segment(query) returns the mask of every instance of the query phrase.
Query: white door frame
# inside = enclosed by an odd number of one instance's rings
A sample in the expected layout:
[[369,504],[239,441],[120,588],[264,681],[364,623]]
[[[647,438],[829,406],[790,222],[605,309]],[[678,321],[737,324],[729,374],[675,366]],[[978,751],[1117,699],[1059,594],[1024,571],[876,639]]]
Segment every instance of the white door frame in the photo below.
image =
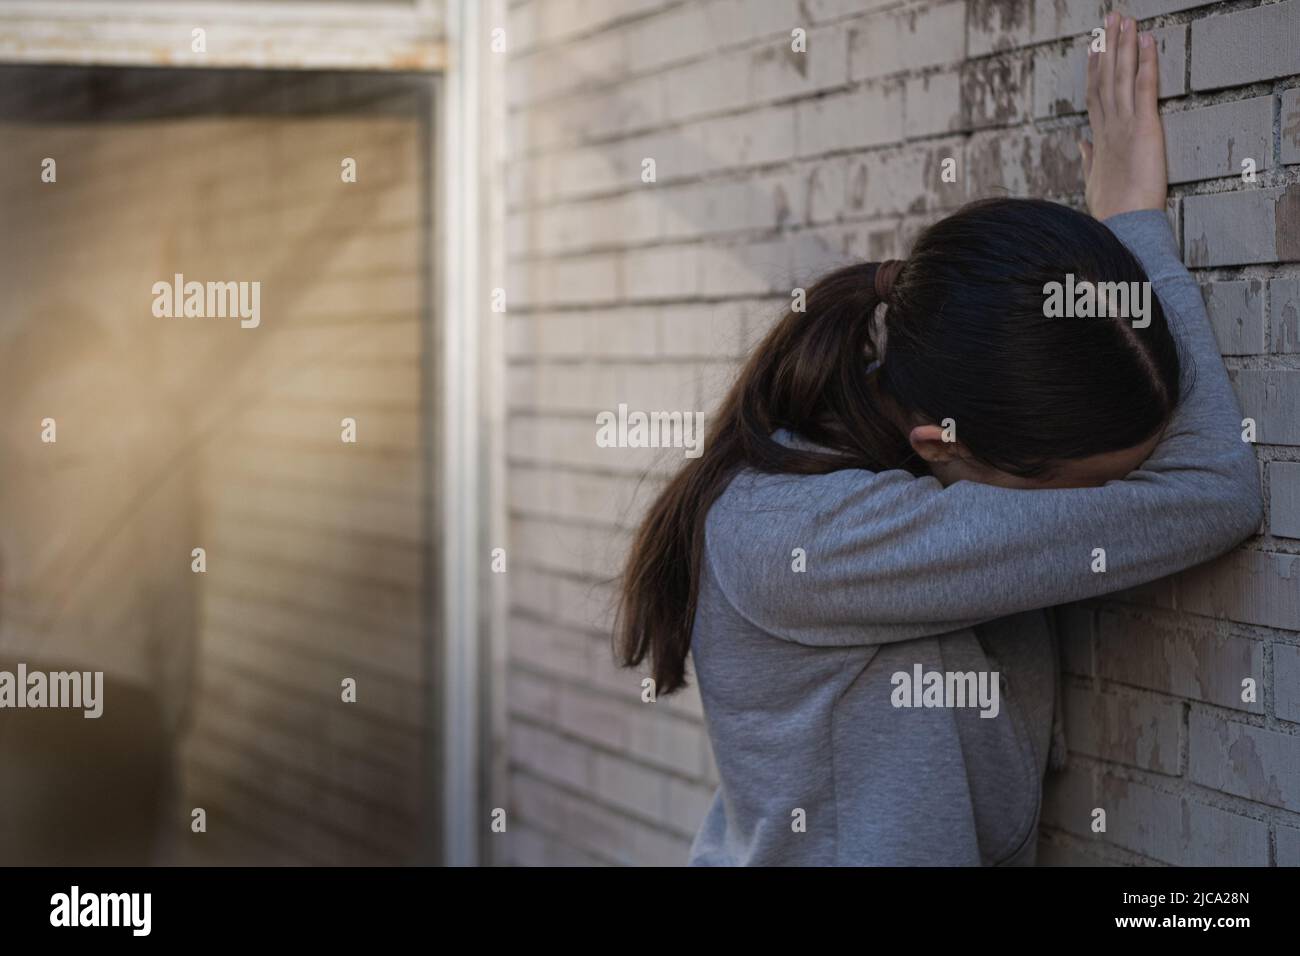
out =
[[503,803],[504,688],[493,689],[504,673],[505,639],[504,574],[490,573],[493,548],[505,548],[503,315],[492,310],[492,289],[504,287],[502,244],[503,229],[504,55],[490,50],[492,30],[505,24],[505,0],[447,0],[447,59],[436,126],[439,135],[440,237],[436,250],[442,270],[442,455],[443,550],[442,554],[443,664],[440,685],[443,695],[443,858],[451,866],[490,862],[491,814]]

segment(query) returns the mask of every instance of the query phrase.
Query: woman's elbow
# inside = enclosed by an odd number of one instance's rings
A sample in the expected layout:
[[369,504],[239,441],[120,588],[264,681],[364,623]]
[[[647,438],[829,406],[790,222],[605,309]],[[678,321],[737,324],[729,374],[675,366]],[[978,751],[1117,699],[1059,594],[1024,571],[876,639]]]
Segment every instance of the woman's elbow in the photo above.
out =
[[1238,530],[1242,540],[1258,533],[1264,520],[1264,502],[1257,475],[1248,491],[1243,493],[1240,511]]
[[1258,533],[1264,519],[1264,503],[1258,465],[1254,455],[1247,446],[1243,453],[1237,457],[1234,466],[1225,477],[1218,505],[1225,537],[1232,539],[1224,542],[1226,546],[1234,545]]

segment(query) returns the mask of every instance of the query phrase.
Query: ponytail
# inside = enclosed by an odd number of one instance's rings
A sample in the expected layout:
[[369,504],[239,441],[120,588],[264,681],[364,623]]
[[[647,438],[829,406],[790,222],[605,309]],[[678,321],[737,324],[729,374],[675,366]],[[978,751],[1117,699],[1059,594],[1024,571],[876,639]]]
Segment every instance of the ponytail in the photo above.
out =
[[[872,330],[872,318],[882,299],[876,288],[877,264],[851,264],[825,276],[807,291],[805,312],[788,311],[752,354],[715,415],[700,455],[681,469],[650,508],[634,540],[623,577],[615,638],[617,658],[625,666],[638,666],[648,658],[657,693],[668,694],[684,686],[704,551],[705,520],[711,507],[740,469],[748,467],[761,472],[816,475],[851,467],[875,470],[900,467],[911,451],[901,434],[879,413],[870,390],[868,366],[876,354]],[[790,448],[771,437],[783,427],[828,450],[815,451]]]

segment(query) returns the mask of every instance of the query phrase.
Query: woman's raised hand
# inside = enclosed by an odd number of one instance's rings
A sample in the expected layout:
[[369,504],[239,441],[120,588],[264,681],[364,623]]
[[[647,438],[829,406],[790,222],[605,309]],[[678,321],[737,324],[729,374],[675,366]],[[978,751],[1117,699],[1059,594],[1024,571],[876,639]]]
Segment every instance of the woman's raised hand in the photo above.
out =
[[1090,52],[1087,70],[1087,102],[1093,142],[1081,144],[1088,210],[1098,220],[1135,209],[1165,209],[1167,180],[1164,134],[1157,107],[1158,66],[1155,39],[1148,33],[1139,36],[1135,20],[1111,12],[1105,20],[1105,52]]

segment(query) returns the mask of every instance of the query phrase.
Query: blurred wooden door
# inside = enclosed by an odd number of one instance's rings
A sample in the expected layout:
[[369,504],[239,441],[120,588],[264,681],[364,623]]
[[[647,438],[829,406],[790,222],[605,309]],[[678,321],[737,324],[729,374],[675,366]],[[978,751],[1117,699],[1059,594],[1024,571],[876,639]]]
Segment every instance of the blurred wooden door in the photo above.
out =
[[[0,554],[6,567],[0,610],[0,659],[30,659],[103,670],[126,692],[106,700],[106,718],[129,697],[141,739],[157,739],[162,793],[132,798],[137,806],[159,800],[151,860],[394,864],[419,859],[433,812],[429,782],[436,741],[430,678],[434,656],[430,286],[432,89],[427,76],[38,67],[0,69],[0,203],[8,218],[0,243]],[[21,752],[48,789],[37,828],[56,828],[79,804],[60,801],[58,761],[97,758],[105,780],[130,777],[130,756],[104,722],[26,714]],[[260,283],[259,322],[254,328],[234,317],[157,317],[152,288],[178,274],[188,281]],[[0,749],[18,750],[0,710]],[[206,811],[207,832],[191,831],[192,809]],[[40,440],[45,419],[56,422],[57,442]],[[56,181],[41,181],[47,158],[56,162]],[[347,680],[356,682],[355,703],[342,699]]]

